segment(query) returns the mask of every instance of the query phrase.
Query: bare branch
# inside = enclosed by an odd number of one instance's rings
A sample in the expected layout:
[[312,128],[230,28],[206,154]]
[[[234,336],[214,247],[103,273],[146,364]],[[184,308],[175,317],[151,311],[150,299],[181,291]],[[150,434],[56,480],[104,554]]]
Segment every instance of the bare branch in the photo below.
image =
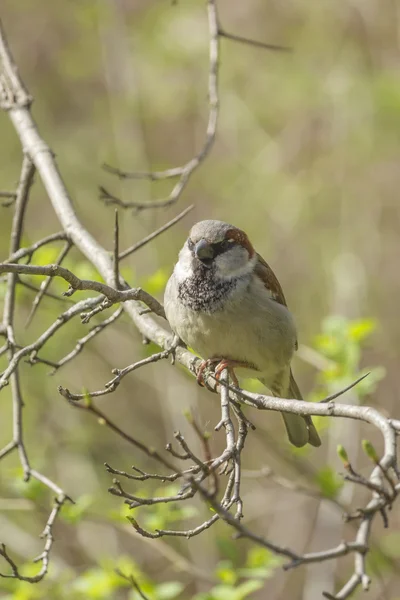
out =
[[96,416],[100,423],[105,425],[115,432],[119,436],[151,458],[157,461],[164,466],[175,472],[177,471],[176,467],[156,450],[147,446],[147,445],[130,435],[123,430],[110,419],[91,402],[79,403],[69,400],[68,396],[65,396],[60,392],[71,404],[74,408],[86,411]]
[[19,363],[25,356],[30,355],[31,361],[35,358],[37,353],[52,336],[67,322],[72,318],[82,312],[82,311],[97,305],[102,301],[102,297],[97,297],[95,298],[91,298],[78,302],[62,313],[50,327],[34,342],[27,346],[23,347],[14,354],[9,362],[8,366],[0,377],[0,390],[6,385],[8,385],[10,377],[18,367]]
[[107,327],[115,322],[123,313],[122,307],[119,307],[110,317],[99,324],[94,326],[89,332],[88,334],[78,340],[74,349],[65,356],[60,360],[52,365],[55,369],[50,373],[53,374],[60,368],[72,360],[84,349],[85,345],[100,333]]
[[54,523],[62,507],[67,500],[71,501],[67,496],[62,495],[56,499],[52,510],[47,521],[41,537],[45,538],[45,544],[42,553],[33,562],[41,562],[42,565],[39,573],[33,576],[25,576],[20,573],[16,564],[11,558],[8,553],[6,547],[2,542],[0,545],[0,556],[2,556],[11,568],[11,574],[5,574],[0,572],[0,577],[5,578],[12,578],[31,583],[38,583],[44,578],[48,571],[50,552],[54,541],[53,534],[53,529]]
[[138,300],[145,303],[154,313],[160,316],[165,317],[164,309],[158,301],[149,294],[140,288],[136,288],[121,290],[117,290],[103,283],[90,280],[82,280],[75,275],[69,270],[57,264],[45,265],[38,266],[34,265],[24,265],[13,263],[0,263],[0,273],[12,273],[36,275],[44,275],[50,277],[60,277],[67,281],[70,285],[67,291],[62,294],[70,298],[77,290],[89,290],[98,292],[104,295],[107,300],[103,308],[109,307],[115,303],[124,302],[131,300]]
[[114,287],[119,290],[120,286],[119,265],[119,231],[118,212],[116,208],[115,212],[114,235],[114,244],[113,257],[114,279]]
[[193,173],[201,164],[210,152],[215,139],[217,128],[219,103],[218,90],[219,50],[218,18],[216,0],[207,0],[208,23],[209,29],[209,65],[208,86],[209,106],[208,121],[205,142],[199,153],[184,165],[180,167],[152,173],[124,173],[119,170],[107,165],[106,170],[116,175],[121,179],[144,179],[157,180],[178,177],[178,180],[168,197],[164,199],[144,203],[132,201],[125,202],[106,190],[102,185],[100,189],[100,197],[108,204],[116,204],[121,207],[142,210],[152,208],[166,207],[177,202],[189,181]]
[[28,263],[29,263],[35,251],[43,246],[51,243],[55,241],[67,241],[68,239],[67,235],[63,232],[57,232],[59,233],[52,234],[33,244],[27,248],[20,248],[15,252],[9,256],[5,262],[9,263],[14,262],[18,262],[21,258],[28,257]]
[[157,362],[160,360],[168,358],[171,353],[167,350],[160,352],[128,366],[123,369],[113,369],[112,373],[116,376],[105,384],[105,388],[104,389],[91,392],[86,392],[82,394],[73,394],[67,389],[59,386],[58,390],[61,395],[70,401],[75,401],[102,396],[109,394],[115,391],[124,377],[129,373],[149,364]]

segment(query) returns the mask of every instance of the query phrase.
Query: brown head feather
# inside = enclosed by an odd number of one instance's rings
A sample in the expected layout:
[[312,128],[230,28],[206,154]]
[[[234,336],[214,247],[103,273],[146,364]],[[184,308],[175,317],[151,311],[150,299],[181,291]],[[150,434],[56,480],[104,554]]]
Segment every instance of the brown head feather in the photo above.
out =
[[235,241],[247,250],[249,254],[249,258],[253,257],[255,252],[253,247],[250,242],[245,232],[237,228],[233,228],[226,231],[225,238],[227,240],[231,239]]

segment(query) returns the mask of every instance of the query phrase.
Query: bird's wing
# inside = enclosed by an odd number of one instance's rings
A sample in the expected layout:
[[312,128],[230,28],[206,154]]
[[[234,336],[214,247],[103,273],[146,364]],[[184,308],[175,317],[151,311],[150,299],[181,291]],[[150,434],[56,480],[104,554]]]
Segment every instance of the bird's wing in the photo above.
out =
[[257,253],[257,261],[255,269],[255,274],[261,279],[272,298],[277,302],[285,306],[287,306],[286,300],[281,286],[277,278],[271,268],[261,256]]
[[[287,307],[286,300],[281,286],[277,278],[271,268],[261,256],[257,252],[257,261],[255,269],[255,273],[262,281],[265,287],[268,291],[272,299],[281,304]],[[295,349],[298,350],[298,343],[296,339]]]

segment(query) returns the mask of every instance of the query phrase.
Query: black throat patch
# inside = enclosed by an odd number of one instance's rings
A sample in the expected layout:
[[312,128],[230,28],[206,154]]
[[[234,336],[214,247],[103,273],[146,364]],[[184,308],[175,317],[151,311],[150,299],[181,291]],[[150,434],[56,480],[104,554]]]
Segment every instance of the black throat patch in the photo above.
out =
[[183,304],[192,310],[198,312],[212,313],[220,310],[226,301],[235,289],[242,278],[236,278],[225,281],[215,276],[215,267],[208,268],[201,264],[196,269],[192,276],[178,283],[178,298]]

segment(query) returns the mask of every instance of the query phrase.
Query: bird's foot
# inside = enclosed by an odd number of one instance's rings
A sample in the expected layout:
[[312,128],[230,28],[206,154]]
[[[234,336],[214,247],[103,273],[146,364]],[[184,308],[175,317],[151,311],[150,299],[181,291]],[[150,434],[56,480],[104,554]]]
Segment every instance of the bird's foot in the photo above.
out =
[[224,359],[220,361],[215,370],[215,379],[219,382],[221,375],[224,370],[228,370],[229,376],[236,387],[239,387],[239,383],[234,370],[235,367],[242,367],[247,365],[238,361],[228,359]]
[[222,361],[224,359],[218,358],[209,358],[211,359],[203,360],[201,361],[197,374],[197,382],[200,386],[204,387],[206,385],[204,379],[204,373],[207,368]]
[[219,382],[222,372],[227,369],[230,377],[235,386],[239,388],[239,383],[233,368],[244,367],[249,367],[246,363],[230,359],[218,357],[202,360],[197,375],[197,381],[200,386],[205,386],[204,375],[205,370],[212,365],[216,364],[214,372],[215,378],[219,384]]

